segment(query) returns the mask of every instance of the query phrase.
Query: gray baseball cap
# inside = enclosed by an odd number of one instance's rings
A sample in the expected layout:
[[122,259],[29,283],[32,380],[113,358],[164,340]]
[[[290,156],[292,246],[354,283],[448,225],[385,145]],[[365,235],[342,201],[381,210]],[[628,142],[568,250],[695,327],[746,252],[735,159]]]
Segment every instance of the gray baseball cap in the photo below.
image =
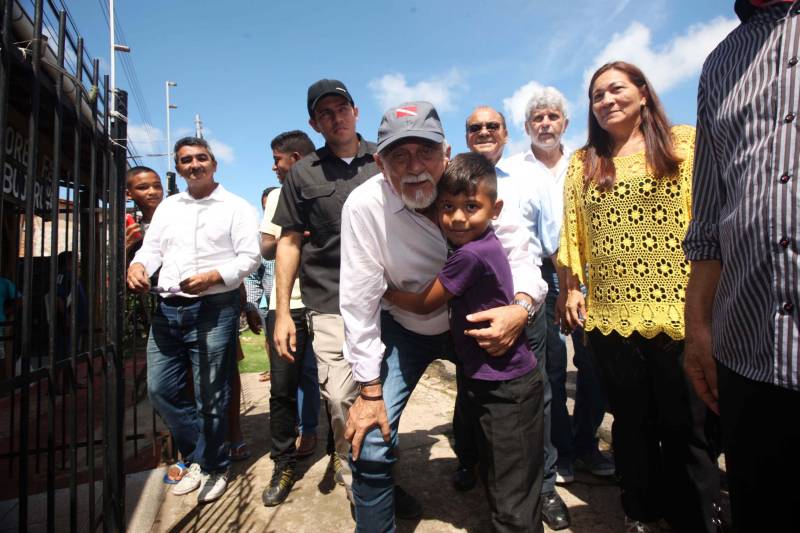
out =
[[423,101],[409,102],[391,108],[384,113],[378,132],[377,141],[377,151],[381,152],[392,143],[407,138],[421,138],[437,143],[442,143],[445,138],[441,122],[437,112],[431,103]]

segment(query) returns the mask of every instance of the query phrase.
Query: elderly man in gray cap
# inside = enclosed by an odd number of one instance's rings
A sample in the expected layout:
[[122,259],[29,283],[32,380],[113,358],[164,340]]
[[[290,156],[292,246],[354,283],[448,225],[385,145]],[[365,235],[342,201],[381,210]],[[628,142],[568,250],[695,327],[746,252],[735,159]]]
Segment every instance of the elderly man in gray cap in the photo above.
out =
[[[354,378],[359,384],[359,394],[349,412],[346,437],[352,441],[353,491],[358,531],[394,531],[392,466],[397,459],[395,452],[399,420],[408,398],[431,360],[451,355],[447,306],[425,316],[404,311],[382,299],[387,288],[419,293],[437,276],[448,255],[447,243],[435,221],[434,203],[438,183],[449,161],[449,151],[437,112],[429,102],[413,102],[389,109],[383,117],[378,134],[376,162],[381,172],[353,191],[343,207],[341,233],[340,308],[345,327],[344,356],[351,365]],[[547,289],[538,269],[528,258],[528,238],[518,219],[508,214],[495,224],[495,230],[509,257],[516,292],[514,304],[477,313],[468,317],[477,327],[467,332],[491,355],[502,355],[508,351],[545,297]],[[496,529],[519,531],[541,530],[539,487],[526,488],[536,496],[527,516],[521,516],[513,501],[495,502],[492,519]],[[481,323],[489,325],[477,330]]]

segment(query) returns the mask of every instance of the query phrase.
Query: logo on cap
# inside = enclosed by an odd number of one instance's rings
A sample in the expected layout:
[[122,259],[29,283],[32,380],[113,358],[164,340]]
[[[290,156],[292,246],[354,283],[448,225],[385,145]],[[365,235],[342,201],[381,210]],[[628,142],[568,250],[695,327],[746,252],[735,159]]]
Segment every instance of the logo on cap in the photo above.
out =
[[417,116],[417,106],[403,106],[405,107],[400,107],[395,110],[395,118],[408,117],[413,117]]

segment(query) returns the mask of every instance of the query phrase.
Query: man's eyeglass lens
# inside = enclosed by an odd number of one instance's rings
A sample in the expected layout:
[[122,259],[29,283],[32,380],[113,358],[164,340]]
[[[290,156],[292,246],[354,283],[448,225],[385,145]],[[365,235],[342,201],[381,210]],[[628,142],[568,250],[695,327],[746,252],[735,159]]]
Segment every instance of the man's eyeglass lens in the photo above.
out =
[[468,133],[477,133],[481,131],[485,127],[488,131],[493,132],[498,131],[501,125],[497,122],[488,122],[484,123],[475,123],[468,125]]

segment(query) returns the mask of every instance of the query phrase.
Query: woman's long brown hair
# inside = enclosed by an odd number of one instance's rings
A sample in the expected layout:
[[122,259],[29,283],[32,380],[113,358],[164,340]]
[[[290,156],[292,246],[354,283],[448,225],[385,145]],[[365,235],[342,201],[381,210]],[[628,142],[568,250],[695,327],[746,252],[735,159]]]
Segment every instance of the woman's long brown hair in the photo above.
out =
[[645,155],[648,168],[652,170],[657,179],[675,173],[682,159],[675,153],[672,135],[670,130],[671,126],[657,95],[641,70],[634,65],[619,60],[602,65],[592,76],[589,87],[588,138],[585,146],[584,171],[584,186],[588,187],[593,181],[600,190],[609,190],[617,178],[612,154],[613,142],[610,135],[599,124],[592,110],[592,90],[597,77],[610,70],[616,70],[624,73],[634,85],[644,93],[646,102],[641,109],[641,119],[639,127],[645,142]]

